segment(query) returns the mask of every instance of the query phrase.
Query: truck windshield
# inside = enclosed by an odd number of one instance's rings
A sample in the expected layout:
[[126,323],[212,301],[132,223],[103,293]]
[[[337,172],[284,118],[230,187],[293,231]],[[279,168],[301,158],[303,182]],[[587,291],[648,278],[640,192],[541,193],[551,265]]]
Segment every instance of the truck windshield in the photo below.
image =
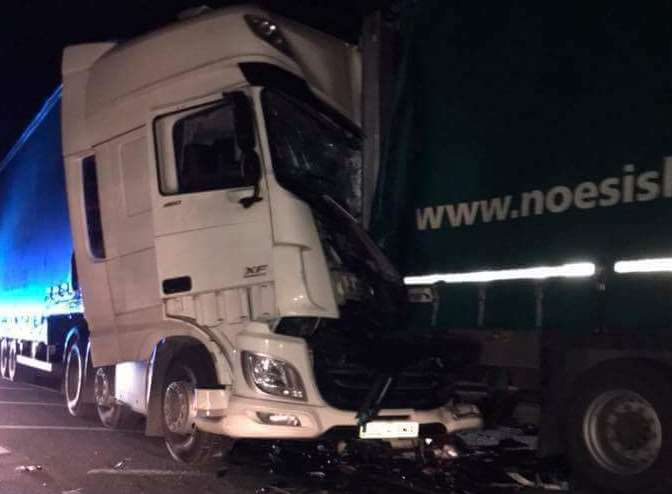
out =
[[278,182],[283,186],[304,199],[317,198],[327,194],[358,220],[361,216],[362,145],[360,136],[341,125],[332,117],[282,93],[266,89],[262,94],[262,98],[275,174]]

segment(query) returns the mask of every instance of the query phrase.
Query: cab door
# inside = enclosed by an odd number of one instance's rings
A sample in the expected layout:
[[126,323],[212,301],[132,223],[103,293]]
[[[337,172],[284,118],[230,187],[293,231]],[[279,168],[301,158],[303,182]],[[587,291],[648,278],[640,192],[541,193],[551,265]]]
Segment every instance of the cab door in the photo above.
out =
[[154,240],[156,249],[160,288],[163,297],[170,297],[202,294],[271,281],[271,249],[272,243],[270,210],[259,161],[258,134],[255,129],[251,100],[245,92],[237,91],[198,104],[173,108],[156,114],[152,122],[156,168],[153,195]]

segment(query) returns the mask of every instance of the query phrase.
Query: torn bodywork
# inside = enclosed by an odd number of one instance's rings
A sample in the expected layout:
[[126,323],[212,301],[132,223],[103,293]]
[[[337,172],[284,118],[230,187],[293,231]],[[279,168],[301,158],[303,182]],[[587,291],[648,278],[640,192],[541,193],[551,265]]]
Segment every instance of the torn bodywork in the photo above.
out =
[[340,319],[284,318],[276,329],[278,333],[305,338],[310,348],[317,385],[324,400],[334,408],[356,411],[359,426],[375,419],[380,409],[400,409],[429,410],[443,406],[453,400],[452,385],[458,372],[478,360],[480,348],[470,340],[408,332],[407,326],[407,295],[400,276],[352,216],[328,196],[311,201],[339,303]]

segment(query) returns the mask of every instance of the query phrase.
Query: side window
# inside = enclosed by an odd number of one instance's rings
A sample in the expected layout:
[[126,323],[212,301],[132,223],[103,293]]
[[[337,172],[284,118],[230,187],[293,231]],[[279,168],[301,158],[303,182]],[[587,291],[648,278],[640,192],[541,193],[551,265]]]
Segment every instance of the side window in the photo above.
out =
[[174,194],[191,193],[212,190],[245,187],[254,185],[245,174],[244,165],[244,155],[239,144],[236,129],[236,104],[248,104],[246,97],[242,103],[240,98],[226,98],[221,102],[207,106],[167,115],[156,119],[155,127],[159,165],[160,186],[162,194]]
[[90,156],[83,159],[82,164],[82,169],[84,200],[86,220],[90,250],[93,257],[100,259],[105,258],[105,250],[102,225],[98,184],[96,160],[94,156]]

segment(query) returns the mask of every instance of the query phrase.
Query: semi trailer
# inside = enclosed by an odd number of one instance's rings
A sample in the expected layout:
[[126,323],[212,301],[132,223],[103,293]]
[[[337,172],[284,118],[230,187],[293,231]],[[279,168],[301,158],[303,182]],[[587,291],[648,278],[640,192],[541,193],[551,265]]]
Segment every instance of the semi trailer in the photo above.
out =
[[414,296],[415,331],[467,336],[483,344],[480,362],[461,377],[463,392],[479,399],[487,422],[497,423],[511,414],[532,419],[530,403],[539,403],[539,454],[566,456],[576,479],[606,492],[670,492],[672,452],[672,229],[672,134],[668,121],[672,114],[670,57],[666,39],[663,16],[658,8],[595,10],[569,5],[468,7],[438,1],[401,2],[398,38],[397,86],[382,98],[388,131],[372,222],[373,235],[400,268]]
[[478,427],[482,421],[477,407],[455,401],[448,371],[478,352],[472,344],[410,336],[402,323],[407,301],[401,276],[362,228],[362,135],[360,123],[361,66],[357,50],[339,40],[255,8],[235,7],[200,14],[129,41],[69,46],[63,53],[62,84],[0,165],[0,372],[10,380],[27,367],[62,379],[68,412],[79,416],[94,408],[105,427],[122,427],[134,413],[146,416],[146,435],[163,436],[170,454],[178,460],[191,463],[206,461],[236,438],[310,438],[333,434],[366,439],[415,438]]

